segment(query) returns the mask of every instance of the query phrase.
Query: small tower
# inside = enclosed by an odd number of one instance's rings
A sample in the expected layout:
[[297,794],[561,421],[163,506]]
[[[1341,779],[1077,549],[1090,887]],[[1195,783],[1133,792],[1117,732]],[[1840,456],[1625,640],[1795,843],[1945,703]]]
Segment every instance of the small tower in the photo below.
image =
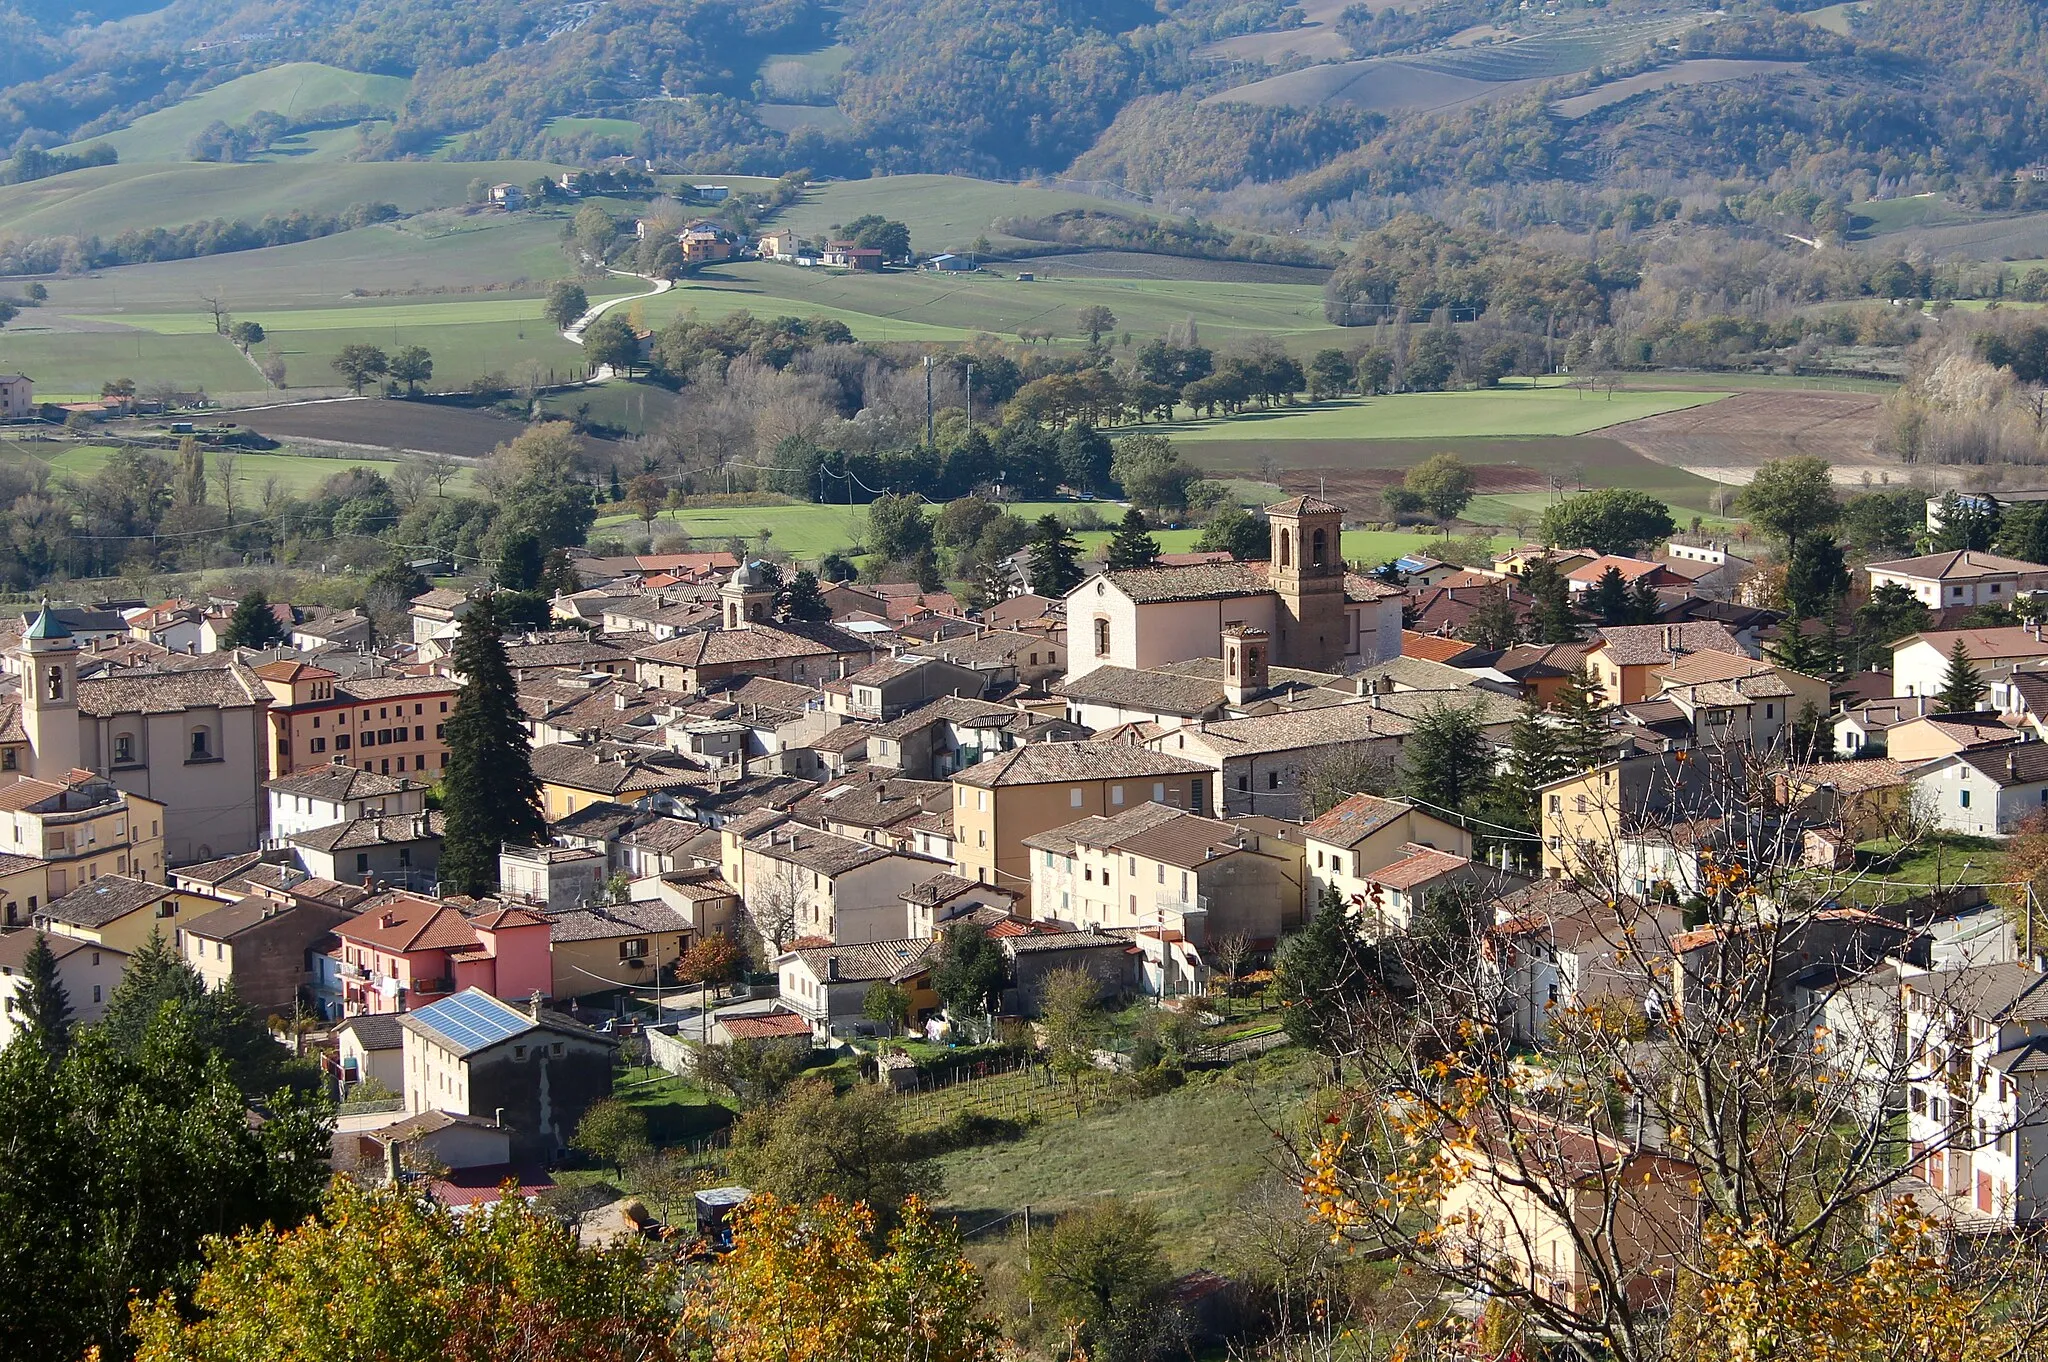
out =
[[770,580],[765,564],[759,561],[743,563],[720,589],[723,628],[732,630],[745,629],[757,624],[769,624],[772,620],[777,590]]
[[23,679],[21,712],[23,725],[32,751],[31,772],[36,778],[61,782],[68,772],[81,766],[81,736],[76,694],[78,645],[76,639],[49,609],[47,601],[24,635],[18,651]]
[[1268,688],[1270,637],[1267,630],[1232,624],[1222,630],[1223,683],[1227,704],[1238,708]]
[[1266,509],[1272,535],[1269,581],[1278,598],[1278,636],[1273,652],[1279,664],[1329,672],[1341,671],[1345,645],[1345,568],[1341,548],[1342,508],[1317,498],[1302,495]]

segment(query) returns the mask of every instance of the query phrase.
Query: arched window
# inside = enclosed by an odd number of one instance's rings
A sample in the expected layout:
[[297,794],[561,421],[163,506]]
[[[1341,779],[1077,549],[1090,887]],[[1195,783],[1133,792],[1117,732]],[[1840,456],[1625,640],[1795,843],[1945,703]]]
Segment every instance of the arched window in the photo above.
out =
[[1098,618],[1094,625],[1095,647],[1095,655],[1099,657],[1107,657],[1110,652],[1110,624],[1108,620],[1103,618]]
[[120,733],[115,735],[113,757],[115,764],[124,765],[134,763],[134,738],[132,734]]
[[1234,647],[1227,652],[1228,675],[1234,679],[1239,673],[1239,666],[1238,651]]
[[1291,532],[1283,529],[1279,536],[1278,564],[1282,569],[1291,565]]
[[201,761],[210,759],[212,755],[210,747],[210,730],[204,727],[191,729],[189,760]]
[[64,668],[60,664],[49,667],[47,675],[46,694],[48,699],[54,701],[62,701],[65,695],[65,681]]
[[1326,566],[1327,546],[1327,535],[1325,530],[1319,528],[1313,531],[1311,564],[1318,567]]

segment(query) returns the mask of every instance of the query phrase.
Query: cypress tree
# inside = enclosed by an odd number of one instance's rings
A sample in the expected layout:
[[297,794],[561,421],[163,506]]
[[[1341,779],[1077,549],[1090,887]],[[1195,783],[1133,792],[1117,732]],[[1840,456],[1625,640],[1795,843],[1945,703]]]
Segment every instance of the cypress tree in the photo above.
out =
[[1431,812],[1464,811],[1486,792],[1493,764],[1477,707],[1441,705],[1426,713],[1418,722],[1403,753],[1402,790],[1408,797],[1436,807]]
[[1618,568],[1610,566],[1600,577],[1588,594],[1587,605],[1589,610],[1603,625],[1616,626],[1635,622],[1636,603],[1624,578]]
[[1609,748],[1609,727],[1606,720],[1607,699],[1604,693],[1593,681],[1584,667],[1568,678],[1552,705],[1561,720],[1559,750],[1563,766],[1560,775],[1587,770],[1606,760]]
[[265,593],[253,590],[239,600],[221,637],[222,647],[261,649],[285,642],[288,636],[277,620]]
[[1959,713],[1974,711],[1989,690],[1960,637],[1951,650],[1949,664],[1939,696],[1941,707],[1944,712]]
[[1636,582],[1630,593],[1631,601],[1631,619],[1634,624],[1654,624],[1662,607],[1662,602],[1654,587],[1645,576]]
[[796,573],[780,599],[780,616],[783,620],[803,622],[821,622],[831,619],[830,605],[823,598],[816,574],[808,569],[801,569]]
[[1505,591],[1491,589],[1486,591],[1482,602],[1469,618],[1459,634],[1462,639],[1484,649],[1503,650],[1515,645],[1520,635],[1520,620],[1516,610]]
[[1578,638],[1578,625],[1570,603],[1567,585],[1554,560],[1546,556],[1530,563],[1525,578],[1527,590],[1534,604],[1530,625],[1533,641],[1544,644],[1570,643]]
[[1142,511],[1132,507],[1125,515],[1108,548],[1107,566],[1112,570],[1121,570],[1148,567],[1155,563],[1160,551],[1158,543],[1149,533],[1149,525]]
[[482,896],[496,891],[499,881],[498,861],[501,843],[533,845],[547,836],[514,680],[489,599],[476,600],[462,622],[454,654],[455,667],[465,679],[447,726],[449,760],[442,784],[446,828],[439,870],[442,892]]
[[61,1054],[68,1045],[72,1014],[67,993],[58,975],[56,958],[45,934],[37,932],[34,942],[24,961],[24,980],[17,1002],[25,1031],[53,1055]]

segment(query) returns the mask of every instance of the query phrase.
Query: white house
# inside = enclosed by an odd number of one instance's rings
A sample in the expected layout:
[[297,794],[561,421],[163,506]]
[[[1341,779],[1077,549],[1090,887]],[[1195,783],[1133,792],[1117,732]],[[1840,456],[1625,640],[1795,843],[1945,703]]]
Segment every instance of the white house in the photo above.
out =
[[1929,608],[2007,604],[2020,593],[2048,586],[2048,567],[1979,550],[1958,550],[1869,564],[1867,568],[1872,591],[1886,585],[1902,585]]
[[1374,891],[1372,873],[1413,857],[1417,849],[1430,850],[1468,861],[1472,850],[1471,832],[1405,803],[1360,793],[1349,798],[1305,826],[1302,833],[1311,913],[1332,893],[1346,903],[1361,899],[1370,902]]
[[381,775],[337,764],[312,768],[267,782],[269,838],[274,845],[301,833],[367,817],[393,817],[425,811],[427,786],[405,778]]
[[[99,1021],[128,961],[127,953],[91,941],[52,933],[45,937],[56,960],[57,976],[65,991],[74,1023],[87,1024]],[[0,936],[0,1049],[5,1049],[25,1023],[17,1002],[25,984],[26,960],[41,932],[22,930]]]
[[2048,1072],[2048,976],[2031,964],[2001,963],[1927,973],[1908,973],[1902,981],[1907,1046],[1913,1067],[1908,1073],[1906,1131],[1914,1170],[1950,1218],[1977,1228],[2012,1228],[2040,1221],[2048,1191],[2048,1120],[2043,1101]]
[[734,837],[743,898],[756,913],[792,914],[795,936],[823,936],[841,945],[890,940],[902,933],[904,921],[903,895],[914,886],[949,868],[946,864],[793,823],[781,823],[752,836]]
[[1927,632],[1910,636],[1893,645],[1893,696],[1937,696],[1943,687],[1955,643],[1959,640],[1987,683],[2006,677],[2018,664],[2048,661],[2048,643],[2036,625]]
[[1944,831],[1973,836],[2005,836],[2014,833],[2028,816],[2048,810],[2048,743],[2026,742],[1959,751],[1915,766],[1909,796],[1917,812]]

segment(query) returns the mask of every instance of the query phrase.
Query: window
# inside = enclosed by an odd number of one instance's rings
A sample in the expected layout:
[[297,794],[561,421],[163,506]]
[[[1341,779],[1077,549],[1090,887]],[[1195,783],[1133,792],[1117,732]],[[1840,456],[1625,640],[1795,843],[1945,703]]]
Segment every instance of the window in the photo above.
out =
[[62,701],[65,696],[65,674],[62,664],[54,664],[48,669],[46,680],[46,698],[53,701]]
[[1549,812],[1553,814],[1557,814],[1561,813],[1562,797],[1556,794],[1548,795],[1548,802]]
[[1318,567],[1325,566],[1327,553],[1327,535],[1325,530],[1318,528],[1313,532],[1311,554],[1311,565]]
[[1236,788],[1241,792],[1248,792],[1249,788],[1249,776],[1240,774],[1237,778],[1237,783]]
[[345,734],[337,734],[334,740],[336,751],[342,751],[349,750],[351,743],[350,736]]
[[1279,536],[1277,560],[1280,567],[1284,569],[1292,565],[1291,534],[1288,530],[1282,530]]
[[98,984],[94,984],[92,988],[92,1000],[94,1004],[98,1004],[102,1002],[102,986]]
[[190,741],[190,760],[197,761],[209,760],[211,756],[210,743],[210,730],[203,727],[191,730]]
[[1268,776],[1268,790],[1277,790],[1279,786],[1279,773],[1276,771],[1269,771]]
[[514,1045],[513,1056],[515,1060],[523,1060],[526,1058],[527,1048],[525,1045]]
[[114,737],[114,760],[116,764],[131,764],[134,759],[134,740],[132,734],[121,733]]
[[1070,807],[1075,808],[1081,808],[1083,805],[1083,790],[1079,787],[1075,787],[1070,792]]
[[1099,618],[1094,622],[1094,634],[1095,656],[1106,657],[1110,654],[1110,626],[1108,620]]
[[6,770],[10,771],[18,769],[18,751],[11,748],[0,753],[0,770]]
[[1967,789],[1960,790],[1960,807],[1967,809],[1971,806],[1971,791]]
[[367,852],[362,852],[357,854],[356,859],[356,869],[358,873],[367,873],[369,869],[369,857]]
[[647,956],[648,942],[643,938],[623,940],[619,943],[619,955],[622,960],[638,960],[643,959]]
[[1120,806],[1124,805],[1124,788],[1121,784],[1111,787],[1111,801],[1113,805]]

